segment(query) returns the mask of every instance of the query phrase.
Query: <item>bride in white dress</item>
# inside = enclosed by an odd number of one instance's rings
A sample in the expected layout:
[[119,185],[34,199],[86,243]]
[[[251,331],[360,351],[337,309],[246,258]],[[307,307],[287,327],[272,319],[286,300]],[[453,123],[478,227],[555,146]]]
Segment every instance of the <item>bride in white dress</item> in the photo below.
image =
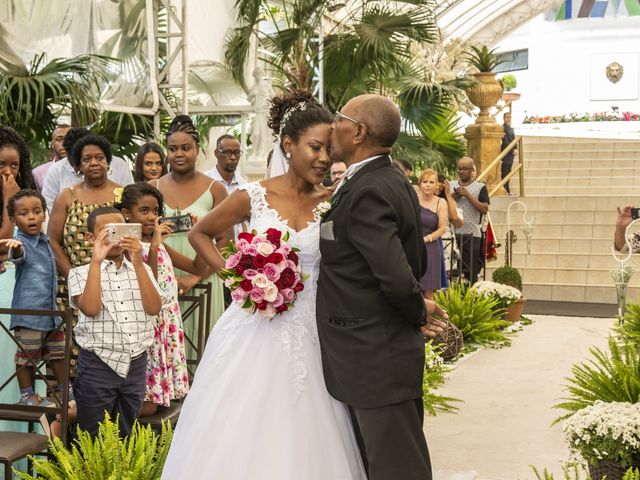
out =
[[267,320],[258,313],[252,314],[234,304],[220,317],[211,334],[180,416],[161,479],[172,480],[196,478],[234,480],[366,480],[347,408],[326,393],[315,319],[316,286],[319,264],[319,204],[330,199],[331,193],[320,185],[329,167],[328,147],[331,114],[315,102],[310,95],[298,92],[287,97],[274,99],[269,124],[280,137],[282,147],[290,165],[286,175],[246,185],[232,194],[212,212],[198,222],[190,236],[195,248],[208,264],[220,269],[224,261],[210,238],[249,218],[249,229],[261,233],[272,227],[290,233],[289,244],[300,249],[299,255],[303,271],[308,277],[292,309]]

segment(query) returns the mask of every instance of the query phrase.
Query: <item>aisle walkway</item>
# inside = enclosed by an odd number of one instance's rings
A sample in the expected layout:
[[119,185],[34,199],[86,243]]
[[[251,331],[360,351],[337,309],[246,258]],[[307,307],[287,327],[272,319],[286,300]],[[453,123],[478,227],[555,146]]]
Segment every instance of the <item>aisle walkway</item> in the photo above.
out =
[[442,390],[443,394],[465,400],[457,414],[443,414],[425,419],[425,429],[435,471],[477,471],[479,480],[533,480],[535,476],[529,466],[546,467],[554,472],[556,480],[560,480],[561,462],[568,458],[568,451],[559,425],[549,426],[560,412],[551,408],[563,394],[563,378],[568,375],[572,364],[588,357],[588,350],[592,345],[605,346],[609,328],[613,325],[613,319],[545,316],[530,316],[536,322],[517,334],[511,347],[498,350],[482,350],[459,365],[450,375],[450,381]]

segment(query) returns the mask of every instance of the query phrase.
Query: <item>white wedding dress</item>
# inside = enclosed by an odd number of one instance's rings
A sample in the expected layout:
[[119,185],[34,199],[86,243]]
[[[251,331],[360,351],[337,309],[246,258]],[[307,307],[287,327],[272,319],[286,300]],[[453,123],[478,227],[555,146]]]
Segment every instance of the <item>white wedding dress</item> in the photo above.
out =
[[267,203],[265,190],[258,182],[242,186],[250,195],[252,212],[249,228],[261,233],[271,227],[290,233],[289,244],[298,248],[303,272],[309,276],[292,309],[269,320],[261,317],[259,313],[250,314],[233,303],[220,318],[212,331],[189,393],[183,406],[163,472],[162,480],[200,479],[249,480],[366,480],[347,408],[328,394],[324,382],[315,315],[316,285],[319,267],[319,218],[300,231],[292,230]]

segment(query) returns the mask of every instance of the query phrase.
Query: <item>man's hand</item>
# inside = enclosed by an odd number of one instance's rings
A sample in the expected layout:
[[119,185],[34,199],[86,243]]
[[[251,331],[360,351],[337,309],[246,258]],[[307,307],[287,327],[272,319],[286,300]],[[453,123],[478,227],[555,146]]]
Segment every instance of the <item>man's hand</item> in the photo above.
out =
[[425,299],[425,304],[427,311],[427,324],[419,328],[424,337],[433,338],[440,333],[442,333],[446,328],[446,324],[444,321],[434,318],[434,315],[444,319],[448,318],[447,313],[433,301]]
[[119,243],[128,253],[131,263],[135,266],[141,265],[143,263],[142,254],[142,249],[140,241],[136,238],[127,236],[123,236]]
[[23,245],[21,241],[16,239],[0,239],[0,244],[6,244],[8,248],[13,250],[12,258],[18,258],[22,257],[23,253],[22,245]]
[[470,194],[468,190],[464,187],[462,186],[458,186],[455,191],[458,196],[461,197],[469,198]]
[[98,234],[94,241],[93,249],[92,253],[91,262],[100,264],[107,256],[111,249],[118,245],[118,243],[110,243],[108,240],[108,227],[106,224]]

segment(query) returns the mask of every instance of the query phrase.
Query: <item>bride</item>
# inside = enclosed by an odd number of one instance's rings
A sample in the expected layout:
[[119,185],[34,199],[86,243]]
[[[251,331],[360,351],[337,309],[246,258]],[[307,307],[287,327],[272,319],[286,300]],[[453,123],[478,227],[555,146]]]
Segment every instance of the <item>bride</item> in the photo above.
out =
[[224,260],[211,239],[232,226],[248,220],[250,229],[262,233],[271,227],[290,233],[289,244],[300,249],[299,255],[303,271],[308,277],[292,309],[267,320],[258,313],[251,314],[233,303],[215,325],[181,413],[162,475],[165,480],[200,478],[280,480],[357,480],[366,478],[347,408],[328,394],[324,383],[315,316],[316,286],[319,264],[319,204],[330,199],[331,193],[320,185],[329,167],[328,146],[332,116],[305,91],[272,99],[269,125],[280,139],[278,147],[289,163],[287,174],[243,186],[197,223],[189,237],[195,248],[208,264],[217,269],[224,267]]

